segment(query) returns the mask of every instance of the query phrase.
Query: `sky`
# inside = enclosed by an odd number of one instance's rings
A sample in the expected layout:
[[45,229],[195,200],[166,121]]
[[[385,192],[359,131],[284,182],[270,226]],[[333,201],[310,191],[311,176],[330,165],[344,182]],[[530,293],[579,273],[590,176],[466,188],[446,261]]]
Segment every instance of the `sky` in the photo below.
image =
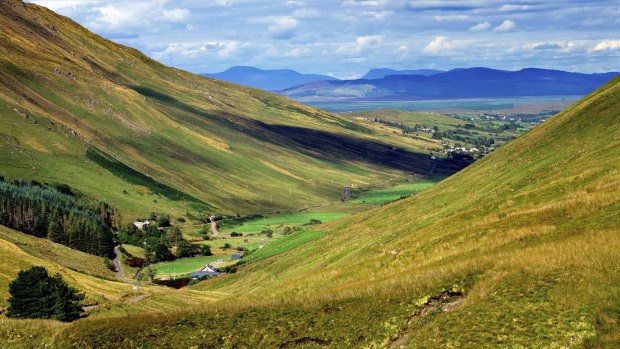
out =
[[358,78],[372,68],[449,70],[454,68],[483,67],[511,70],[533,67],[590,73],[595,72],[620,71],[620,0],[522,0],[518,1],[480,0],[203,0],[26,0],[46,7],[70,18],[105,38],[136,48],[162,63],[195,73],[216,73],[238,65],[251,66],[263,69],[292,69],[302,73],[326,74],[343,79]]

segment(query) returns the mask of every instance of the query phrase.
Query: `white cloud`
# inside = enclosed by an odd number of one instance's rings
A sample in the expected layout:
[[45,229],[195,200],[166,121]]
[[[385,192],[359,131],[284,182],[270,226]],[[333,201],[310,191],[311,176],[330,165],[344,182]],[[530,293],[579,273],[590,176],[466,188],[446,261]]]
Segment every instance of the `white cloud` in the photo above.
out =
[[620,40],[606,40],[597,44],[593,49],[593,51],[600,51],[613,50],[620,49]]
[[208,42],[202,45],[201,51],[214,52],[221,58],[226,58],[234,54],[241,48],[247,46],[247,44],[236,41],[227,41],[223,42],[218,41],[214,42]]
[[189,17],[191,12],[187,9],[175,8],[176,9],[168,10],[164,10],[163,9],[161,18],[166,21],[176,23],[182,22],[186,21]]
[[509,20],[505,20],[503,23],[495,28],[494,29],[495,32],[507,32],[515,30],[517,27],[516,23],[513,21]]
[[49,9],[53,11],[58,11],[62,9],[66,9],[75,8],[85,5],[94,4],[101,2],[97,0],[40,0],[35,2],[36,3]]
[[405,58],[409,55],[409,51],[410,49],[408,45],[402,45],[399,47],[399,51],[401,55],[401,58]]
[[476,42],[472,40],[450,40],[443,36],[438,36],[425,46],[421,52],[432,55],[441,55],[451,53],[459,49],[467,47]]
[[485,31],[491,28],[491,24],[487,21],[476,24],[468,29],[471,32],[478,32]]
[[502,5],[499,9],[499,11],[504,12],[524,11],[528,11],[538,9],[542,6],[524,5],[504,4],[506,5]]
[[440,21],[438,22],[447,21],[451,22],[455,21],[459,21],[468,20],[470,17],[467,15],[439,15],[434,17],[435,21]]
[[345,7],[354,7],[358,6],[369,7],[376,7],[386,5],[388,2],[388,0],[367,0],[363,1],[353,0],[346,0],[348,1],[343,1],[342,6]]
[[303,19],[313,19],[320,18],[322,13],[318,10],[314,8],[301,8],[303,9],[298,9],[294,11],[293,10],[292,16],[296,18]]
[[380,46],[383,40],[382,36],[362,36],[357,38],[356,37],[356,41],[355,45],[343,46],[337,49],[337,54],[354,55],[361,54],[366,50],[370,48],[375,48]]
[[277,39],[289,39],[295,36],[295,31],[297,27],[299,22],[295,19],[287,16],[288,17],[283,17],[276,19],[272,25],[268,27],[268,31],[272,38]]

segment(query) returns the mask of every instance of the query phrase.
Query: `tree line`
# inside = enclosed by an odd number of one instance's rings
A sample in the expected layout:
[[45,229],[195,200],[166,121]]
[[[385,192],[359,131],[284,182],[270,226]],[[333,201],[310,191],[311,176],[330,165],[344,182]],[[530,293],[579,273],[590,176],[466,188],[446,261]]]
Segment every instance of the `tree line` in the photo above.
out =
[[113,241],[112,224],[114,211],[108,202],[101,201],[90,203],[81,202],[73,197],[69,187],[65,185],[55,188],[32,181],[17,180],[5,181],[4,177],[0,176],[0,224],[24,233],[51,240],[77,250],[100,256],[110,256],[113,252]]

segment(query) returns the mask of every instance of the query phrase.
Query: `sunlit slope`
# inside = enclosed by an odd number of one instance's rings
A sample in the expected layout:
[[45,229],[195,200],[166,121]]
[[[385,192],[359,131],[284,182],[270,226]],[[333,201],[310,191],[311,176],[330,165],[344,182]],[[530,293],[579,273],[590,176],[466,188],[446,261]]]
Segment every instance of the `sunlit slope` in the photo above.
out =
[[[469,284],[463,304],[452,313],[440,316],[412,335],[412,347],[430,333],[451,330],[434,344],[465,343],[495,336],[504,336],[507,343],[520,343],[516,336],[542,336],[537,341],[549,345],[574,336],[575,344],[587,337],[606,334],[597,325],[605,312],[619,306],[620,280],[620,86],[620,79],[615,79],[573,107],[467,169],[416,196],[321,227],[326,236],[284,254],[249,266],[232,282],[225,280],[205,284],[205,289],[217,288],[231,293],[280,299],[303,298],[319,298],[330,295],[350,296],[392,294],[404,289],[413,294],[448,284]],[[541,321],[545,326],[531,324]]]
[[[325,291],[355,288],[360,279],[371,285],[370,280],[397,280],[396,275],[432,265],[441,265],[444,260],[468,260],[472,257],[517,250],[578,237],[582,234],[595,236],[604,232],[618,232],[620,217],[618,209],[620,142],[619,80],[616,79],[565,112],[555,117],[470,167],[416,196],[336,222],[324,225],[320,229],[327,232],[326,237],[304,247],[307,251],[302,263],[296,263],[278,272],[279,278],[287,275],[304,280],[302,290],[311,293],[318,289]],[[297,250],[272,262],[272,267],[291,264],[291,260],[300,258]],[[288,288],[296,288],[302,284],[287,279]],[[307,282],[315,277],[322,282]],[[326,281],[324,274],[332,275]]]
[[197,303],[186,311],[104,319],[94,317],[78,322],[60,332],[57,344],[84,347],[134,347],[147,341],[154,347],[276,347],[339,348],[362,347],[409,348],[617,348],[620,344],[620,190],[620,134],[619,123],[620,79],[615,79],[577,104],[469,168],[418,195],[320,227],[321,231],[282,239],[246,257],[248,263],[236,274],[218,277],[180,291],[175,299],[201,291],[223,298],[215,304]]
[[432,161],[426,151],[373,132],[344,118],[295,103],[285,98],[262,91],[205,78],[163,66],[133,49],[115,44],[92,33],[68,19],[36,5],[14,0],[0,2],[0,148],[0,174],[55,183],[67,183],[90,196],[107,199],[132,214],[153,211],[217,210],[232,213],[282,210],[312,206],[339,199],[344,186],[372,183],[407,172],[427,173]]

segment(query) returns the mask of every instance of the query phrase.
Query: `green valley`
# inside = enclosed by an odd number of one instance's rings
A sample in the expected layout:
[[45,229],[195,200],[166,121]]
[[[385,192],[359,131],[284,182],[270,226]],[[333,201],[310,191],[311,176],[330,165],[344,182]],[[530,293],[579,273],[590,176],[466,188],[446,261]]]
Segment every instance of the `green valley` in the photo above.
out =
[[[620,348],[620,76],[560,112],[528,130],[516,129],[507,121],[388,110],[339,115],[308,107],[270,93],[199,76],[165,66],[128,47],[115,44],[42,7],[16,0],[1,0],[0,7],[0,132],[1,220],[0,239],[0,348]],[[70,323],[46,319],[17,319],[5,316],[10,300],[9,284],[23,270],[39,265],[85,294],[83,317]],[[444,153],[447,140],[472,147],[491,138],[502,145],[474,161]],[[154,276],[172,284],[209,264],[221,262],[220,275],[195,280],[177,289],[150,282]],[[63,242],[70,246],[86,246],[85,253],[54,242],[57,227],[72,228]],[[109,228],[114,230],[118,255],[110,254]],[[100,228],[99,238],[79,234],[91,227]],[[243,253],[243,258],[232,260],[232,253]],[[460,142],[455,136],[471,137]]]

